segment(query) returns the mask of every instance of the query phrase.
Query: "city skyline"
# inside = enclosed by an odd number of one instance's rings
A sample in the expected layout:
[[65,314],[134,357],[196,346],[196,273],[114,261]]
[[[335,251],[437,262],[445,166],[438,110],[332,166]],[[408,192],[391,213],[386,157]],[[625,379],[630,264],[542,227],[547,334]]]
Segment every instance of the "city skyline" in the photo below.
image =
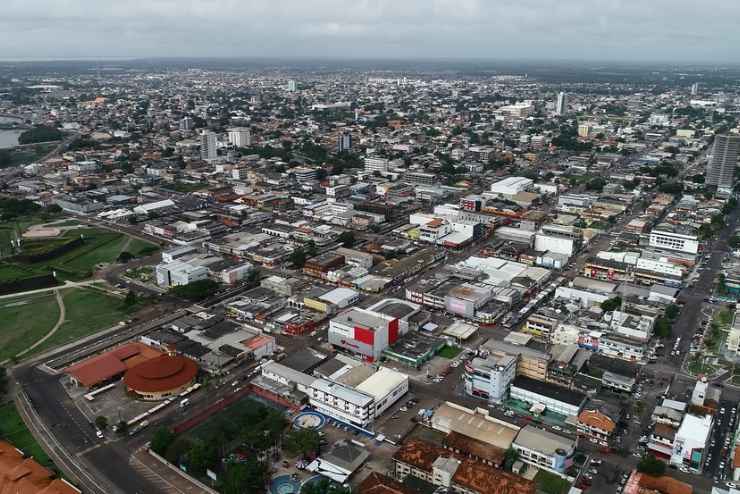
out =
[[5,35],[0,54],[0,60],[168,57],[268,57],[380,59],[448,59],[539,60],[543,59],[625,61],[699,61],[734,64],[740,60],[731,47],[739,40],[731,22],[740,15],[740,5],[729,1],[716,2],[710,11],[699,11],[688,1],[671,2],[660,0],[646,4],[633,1],[562,2],[536,1],[487,4],[476,0],[391,3],[386,1],[349,3],[337,0],[303,3],[287,0],[276,2],[251,2],[247,5],[222,0],[178,5],[176,10],[167,1],[127,2],[124,7],[110,2],[73,1],[60,4],[46,1],[29,3],[11,2],[5,6],[0,24]]

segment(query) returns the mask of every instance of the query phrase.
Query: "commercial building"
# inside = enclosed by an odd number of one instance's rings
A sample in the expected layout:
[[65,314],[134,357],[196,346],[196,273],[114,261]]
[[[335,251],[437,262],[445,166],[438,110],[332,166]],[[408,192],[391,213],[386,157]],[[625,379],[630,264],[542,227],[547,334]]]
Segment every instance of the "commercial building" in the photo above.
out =
[[516,376],[517,358],[513,356],[502,354],[494,354],[484,358],[475,358],[465,364],[465,373],[464,378],[466,394],[487,399],[492,402],[499,403],[505,399],[508,392],[509,386]]
[[700,416],[689,413],[684,416],[682,423],[674,437],[672,454],[670,461],[671,465],[685,466],[692,469],[700,470],[704,461],[705,454],[713,423],[712,415],[709,414]]
[[364,167],[365,171],[372,172],[387,173],[390,168],[390,160],[385,158],[375,157],[366,157],[364,160]]
[[556,114],[560,116],[564,116],[567,112],[568,104],[568,98],[566,92],[559,92],[557,99],[556,106]]
[[230,144],[238,148],[251,146],[251,133],[249,128],[241,127],[233,128],[228,130],[228,140]]
[[358,391],[363,392],[373,397],[374,401],[374,417],[378,417],[387,409],[401,398],[409,390],[409,380],[408,376],[404,374],[385,367],[381,367],[374,374],[354,388]]
[[740,135],[732,134],[728,135],[715,135],[712,156],[707,166],[706,183],[723,190],[730,190],[733,188],[735,171],[737,164],[738,151],[740,147]]
[[405,332],[409,326],[402,328],[397,317],[390,316],[370,310],[358,308],[352,308],[335,316],[330,322],[328,333],[328,342],[332,345],[358,355],[368,362],[378,360],[382,353],[389,345],[393,345]]
[[567,417],[577,417],[586,401],[587,397],[583,394],[563,387],[536,380],[522,376],[517,376],[510,385],[510,398],[526,402],[532,405],[542,405],[548,410]]
[[140,342],[132,342],[76,363],[65,369],[65,373],[70,377],[73,384],[90,389],[102,386],[120,379],[126,371],[144,362],[160,357],[163,353]]
[[577,441],[556,434],[527,424],[519,432],[512,446],[519,454],[519,459],[526,463],[562,476],[567,468],[572,465]]
[[198,373],[198,364],[191,359],[177,355],[162,355],[155,358],[141,363],[129,369],[125,374],[123,380],[128,392],[135,394],[138,398],[149,401],[156,401],[179,395],[194,383]]
[[697,235],[692,233],[679,233],[660,228],[662,229],[654,229],[650,232],[649,243],[650,247],[666,250],[672,250],[690,254],[697,254],[699,251],[699,241]]
[[491,339],[482,345],[482,350],[487,352],[491,355],[507,355],[515,357],[517,361],[517,375],[531,378],[537,380],[546,381],[548,368],[551,357],[549,353],[525,346],[510,343],[498,340]]
[[337,153],[349,152],[352,147],[352,134],[349,132],[343,132],[337,136]]
[[508,198],[513,196],[520,192],[524,192],[530,189],[534,183],[533,180],[523,177],[508,177],[506,178],[494,183],[490,187],[490,191],[492,194],[500,196],[504,198]]
[[203,131],[200,135],[200,147],[201,159],[206,160],[214,160],[217,156],[217,136],[215,133],[208,131]]
[[491,446],[503,452],[511,447],[520,429],[519,427],[491,416],[485,408],[470,409],[451,402],[445,402],[436,409],[430,420],[430,424],[433,429],[448,435],[454,433]]
[[174,262],[158,264],[155,269],[156,274],[157,284],[162,287],[169,287],[186,285],[195,281],[203,280],[208,278],[209,272],[207,267],[199,265],[195,265],[180,261],[172,261]]

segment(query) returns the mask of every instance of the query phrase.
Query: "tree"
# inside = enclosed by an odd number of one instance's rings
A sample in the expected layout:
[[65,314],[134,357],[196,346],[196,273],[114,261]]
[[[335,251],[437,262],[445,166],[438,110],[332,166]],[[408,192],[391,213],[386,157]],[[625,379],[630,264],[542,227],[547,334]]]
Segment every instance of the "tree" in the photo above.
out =
[[344,247],[348,248],[352,248],[355,243],[355,239],[354,232],[350,231],[346,231],[339,235],[338,240]]
[[319,446],[320,437],[316,431],[308,429],[296,429],[291,431],[287,434],[283,443],[283,446],[290,455],[295,455],[299,454],[304,458],[317,451]]
[[519,452],[515,449],[510,447],[505,451],[504,462],[504,469],[511,472],[513,465],[519,458]]
[[108,419],[104,416],[100,415],[95,418],[94,422],[96,427],[101,431],[106,429],[108,425]]
[[131,253],[127,251],[122,251],[119,255],[117,259],[118,262],[124,264],[128,262],[133,259],[134,259],[135,256]]
[[288,259],[294,267],[298,269],[302,269],[305,264],[307,256],[303,248],[302,247],[298,247],[291,253]]
[[8,382],[7,371],[4,367],[0,367],[0,396],[4,395],[7,392],[8,388]]
[[606,180],[600,177],[595,177],[588,181],[586,185],[586,190],[598,191],[602,191],[606,184]]
[[175,434],[168,428],[163,426],[156,430],[153,436],[150,444],[151,450],[160,455],[164,455],[175,440]]
[[258,461],[254,457],[250,457],[245,463],[233,463],[228,465],[219,490],[224,494],[232,494],[255,493],[264,492],[266,482],[268,479],[266,466]]
[[116,424],[115,429],[117,434],[121,436],[125,436],[128,432],[128,424],[125,420],[121,420]]
[[325,478],[321,478],[320,480],[304,484],[301,490],[300,494],[350,494],[351,490],[342,486],[342,485]]
[[197,441],[187,453],[188,465],[196,475],[204,475],[206,470],[212,468],[218,463],[219,453],[217,445],[212,442]]
[[680,312],[680,307],[675,304],[671,304],[666,307],[665,311],[665,315],[670,321],[675,320],[678,316]]
[[605,312],[611,312],[617,309],[621,306],[622,302],[622,298],[618,296],[607,300],[601,303],[601,309]]
[[638,471],[649,475],[656,476],[662,476],[665,472],[666,467],[665,463],[659,460],[652,454],[648,454],[643,457],[638,463],[637,468]]
[[18,139],[19,144],[30,144],[42,142],[61,140],[63,136],[62,132],[55,128],[46,126],[38,126],[21,133]]
[[671,324],[669,320],[665,317],[661,317],[656,320],[654,330],[655,335],[659,337],[666,338],[671,336],[672,330]]
[[218,282],[209,279],[205,279],[192,282],[186,285],[181,285],[170,288],[170,293],[178,297],[193,301],[199,301],[204,299],[211,295],[219,289],[220,285]]
[[123,304],[125,308],[129,308],[134,306],[139,301],[135,292],[131,290],[129,290],[124,300]]

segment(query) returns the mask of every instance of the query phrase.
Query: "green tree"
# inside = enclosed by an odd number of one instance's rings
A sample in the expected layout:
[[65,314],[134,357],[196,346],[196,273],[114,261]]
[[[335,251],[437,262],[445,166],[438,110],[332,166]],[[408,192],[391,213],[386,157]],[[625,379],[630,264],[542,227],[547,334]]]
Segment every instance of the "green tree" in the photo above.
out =
[[307,258],[306,253],[302,247],[298,247],[291,253],[288,259],[294,267],[298,269],[302,269],[305,264]]
[[654,330],[655,335],[659,337],[664,338],[670,337],[672,331],[672,327],[670,322],[666,317],[661,317],[656,320]]
[[233,463],[228,465],[221,485],[220,491],[224,494],[265,493],[265,485],[268,479],[267,471],[267,467],[263,464],[257,461],[254,457],[250,457],[245,463]]
[[665,472],[666,467],[665,463],[659,460],[652,454],[644,455],[636,467],[638,471],[649,475],[656,476],[662,476]]
[[95,418],[94,422],[96,427],[101,431],[106,429],[108,425],[108,419],[104,416],[100,415]]
[[20,134],[18,140],[19,144],[31,144],[41,142],[60,140],[63,138],[62,132],[55,128],[46,126],[37,126]]
[[672,321],[676,319],[680,313],[680,307],[675,304],[671,304],[666,307],[665,311],[665,315],[668,319]]
[[128,423],[124,420],[122,420],[117,423],[115,427],[116,429],[116,433],[121,436],[125,436],[128,432]]
[[129,290],[124,300],[123,304],[125,308],[129,308],[134,306],[139,301],[135,292],[131,290]]
[[511,472],[513,465],[519,458],[519,452],[515,449],[510,447],[505,451],[504,460],[504,469]]
[[351,490],[342,486],[342,485],[325,478],[320,479],[320,480],[306,484],[302,488],[300,494],[350,494]]
[[350,231],[346,231],[338,236],[338,241],[342,243],[343,247],[349,248],[353,247],[355,243],[355,239],[354,232]]
[[171,446],[175,439],[175,435],[169,428],[162,426],[155,431],[150,444],[151,449],[156,453],[163,456],[167,451],[167,449]]
[[318,450],[320,439],[318,432],[307,429],[295,429],[286,434],[283,444],[283,446],[290,455],[297,455],[299,454],[306,457]]
[[135,256],[131,253],[127,251],[122,251],[119,255],[117,259],[119,263],[123,263],[124,264],[128,262],[133,259],[134,259]]
[[602,191],[606,184],[606,180],[600,177],[596,177],[589,180],[586,185],[586,190],[598,191],[598,192]]
[[8,383],[9,383],[7,375],[7,371],[5,367],[0,367],[0,397],[5,394],[8,390]]
[[621,307],[622,301],[621,297],[617,296],[607,300],[601,303],[601,309],[605,312],[611,312]]
[[211,469],[218,463],[219,455],[218,446],[212,442],[197,441],[187,453],[188,465],[192,470],[195,473],[200,476],[204,475],[207,469]]
[[170,293],[178,297],[193,301],[199,301],[204,299],[211,295],[219,289],[220,285],[218,282],[208,279],[192,282],[186,285],[175,286],[170,289]]

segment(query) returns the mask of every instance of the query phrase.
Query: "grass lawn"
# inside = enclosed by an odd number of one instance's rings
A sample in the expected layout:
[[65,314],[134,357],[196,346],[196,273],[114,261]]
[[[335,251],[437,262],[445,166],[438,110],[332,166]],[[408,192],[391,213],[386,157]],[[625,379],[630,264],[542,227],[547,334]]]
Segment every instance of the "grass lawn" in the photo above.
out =
[[51,468],[53,465],[50,459],[34,438],[19,415],[13,403],[8,403],[0,406],[0,437],[11,443],[17,448],[23,451],[28,456],[32,456],[38,463]]
[[448,346],[450,345],[444,345],[437,354],[441,357],[449,359],[453,359],[461,353],[462,349],[458,347]]
[[52,291],[29,296],[0,299],[0,318],[2,328],[0,332],[0,361],[10,358],[34,343],[46,334],[57,322],[59,315],[58,305]]
[[570,484],[564,479],[557,475],[551,473],[544,470],[540,470],[535,477],[534,481],[535,481],[538,489],[547,494],[566,494],[570,488]]
[[[66,309],[65,321],[53,336],[24,356],[25,357],[68,343],[110,327],[127,317],[139,307],[124,308],[122,299],[116,298],[91,288],[73,288],[63,290],[62,295]],[[59,315],[58,305],[52,291],[30,296],[0,299],[0,319],[2,326],[0,333],[0,360],[10,358],[33,344],[47,334],[57,322]]]
[[125,249],[137,256],[148,249],[159,247],[141,240],[131,238],[123,234],[102,229],[88,228],[82,228],[65,231],[61,237],[49,241],[57,244],[64,239],[73,239],[83,235],[86,242],[76,248],[50,260],[27,264],[8,260],[4,262],[0,261],[0,282],[46,274],[56,270],[58,279],[78,281],[90,277],[97,264],[115,262],[120,253]]
[[56,333],[42,344],[33,350],[37,353],[58,346],[66,344],[108,328],[129,317],[138,307],[124,308],[122,299],[116,298],[91,288],[83,289],[68,289],[63,291],[63,297],[66,313],[65,321]]

